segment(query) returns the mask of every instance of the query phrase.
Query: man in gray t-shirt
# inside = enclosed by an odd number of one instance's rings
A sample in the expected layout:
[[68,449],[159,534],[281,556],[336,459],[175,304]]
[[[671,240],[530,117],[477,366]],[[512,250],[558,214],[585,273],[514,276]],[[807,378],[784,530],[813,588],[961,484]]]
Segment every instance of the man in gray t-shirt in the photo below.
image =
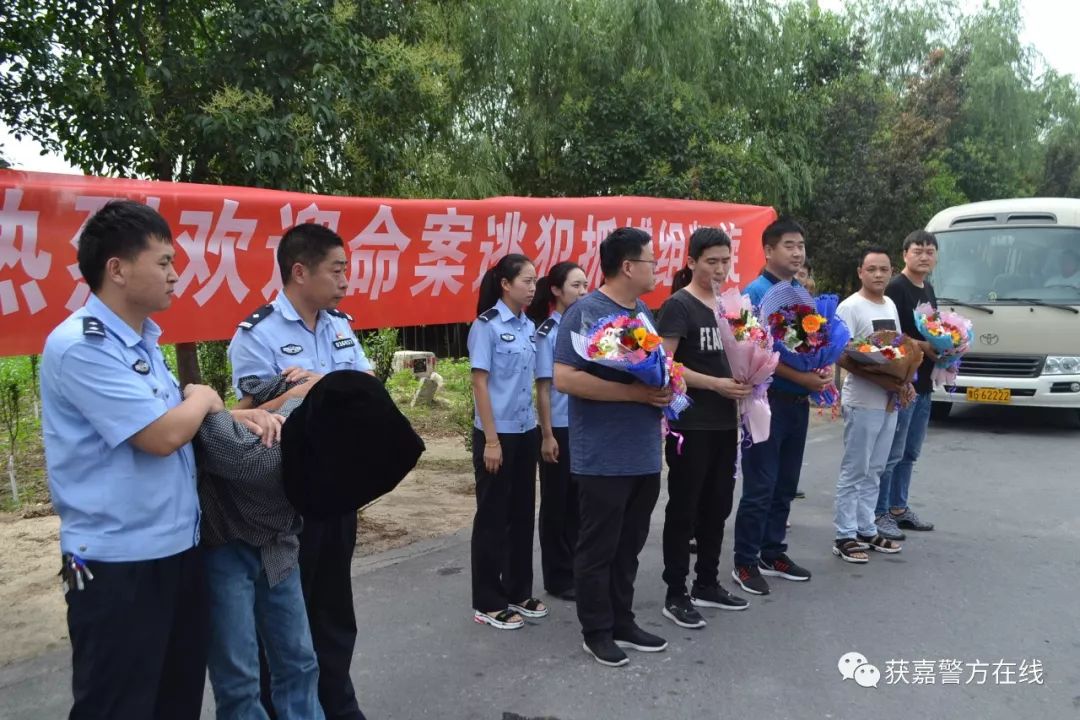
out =
[[650,517],[659,493],[661,461],[661,410],[671,399],[670,389],[645,386],[628,374],[587,361],[574,351],[571,333],[584,333],[597,320],[616,314],[640,315],[649,327],[655,328],[651,314],[639,298],[655,287],[655,262],[650,235],[636,228],[618,228],[600,244],[600,259],[605,285],[571,306],[562,319],[555,349],[554,381],[557,389],[569,395],[569,427],[572,473],[579,488],[580,534],[575,559],[575,591],[586,651],[602,664],[615,667],[629,663],[623,647],[654,653],[666,649],[666,641],[637,627],[632,607],[638,556],[648,536]]

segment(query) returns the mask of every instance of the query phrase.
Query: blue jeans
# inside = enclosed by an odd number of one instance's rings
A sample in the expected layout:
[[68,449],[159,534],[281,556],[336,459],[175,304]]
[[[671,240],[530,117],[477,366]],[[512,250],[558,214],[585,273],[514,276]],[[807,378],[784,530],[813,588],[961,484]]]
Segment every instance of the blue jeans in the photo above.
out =
[[914,402],[898,412],[896,431],[885,470],[881,477],[875,514],[880,516],[892,509],[907,509],[909,491],[914,465],[919,458],[929,423],[932,392],[917,395]]
[[809,404],[806,397],[770,390],[769,401],[772,415],[769,439],[744,449],[742,456],[743,487],[735,522],[734,545],[735,564],[741,566],[755,566],[759,557],[770,561],[786,551],[786,523],[799,482],[808,428]]
[[845,406],[843,410],[844,420],[844,451],[837,485],[834,509],[834,523],[837,539],[854,538],[858,534],[871,537],[877,534],[874,511],[878,492],[879,479],[886,465],[895,435],[897,413],[879,409]]
[[215,698],[218,720],[266,720],[268,716],[260,701],[260,664],[257,638],[262,640],[271,674],[271,697],[278,720],[323,719],[324,715],[318,700],[318,667],[313,647],[300,581],[300,573],[296,568],[277,585],[270,587],[264,571],[259,548],[234,540],[226,545],[206,548],[206,563],[210,602],[211,634],[208,667]]

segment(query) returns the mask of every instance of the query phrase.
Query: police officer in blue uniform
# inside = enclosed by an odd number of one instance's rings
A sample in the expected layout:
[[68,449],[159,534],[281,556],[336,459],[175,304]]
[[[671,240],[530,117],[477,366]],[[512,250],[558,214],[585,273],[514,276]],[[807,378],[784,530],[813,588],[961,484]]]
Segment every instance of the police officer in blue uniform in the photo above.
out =
[[[334,231],[317,224],[300,224],[285,232],[276,251],[284,286],[271,303],[260,308],[241,322],[229,346],[234,386],[242,404],[248,404],[258,385],[279,374],[299,384],[260,407],[274,410],[291,397],[303,397],[322,376],[338,369],[371,372],[371,367],[350,325],[351,316],[335,308],[347,292],[347,264],[343,241]],[[357,632],[351,584],[351,564],[356,542],[357,514],[349,511],[336,518],[321,519],[305,518],[300,540],[301,579],[313,641],[320,668],[319,698],[327,720],[361,720],[364,716],[359,708],[349,671]]]
[[[199,510],[192,439],[207,414],[225,409],[220,397],[206,385],[187,385],[182,394],[157,342],[162,331],[149,315],[169,308],[176,279],[171,231],[163,218],[149,207],[129,201],[111,201],[89,220],[79,239],[78,267],[93,293],[87,303],[59,324],[46,340],[41,367],[42,422],[48,476],[53,505],[61,519],[60,540],[68,626],[73,652],[73,706],[69,718],[145,719],[180,718],[195,720],[200,715],[206,669],[208,626],[205,575],[199,549]],[[237,418],[258,417],[257,411],[247,411]]]
[[532,396],[535,363],[534,324],[524,312],[535,294],[536,272],[529,258],[514,253],[503,257],[484,277],[479,290],[478,317],[470,329],[468,342],[475,406],[472,449],[476,483],[477,508],[471,540],[473,621],[500,629],[520,629],[525,617],[538,618],[548,614],[548,608],[532,595],[532,543],[534,527],[536,470],[539,445]]
[[554,366],[554,347],[563,313],[574,303],[588,293],[588,280],[583,270],[574,262],[564,261],[553,266],[548,275],[538,281],[536,295],[527,313],[538,324],[536,334],[536,377],[537,405],[541,436],[539,538],[544,589],[550,594],[568,601],[575,600],[573,565],[579,523],[576,485],[573,481],[570,470],[568,397],[553,386]]

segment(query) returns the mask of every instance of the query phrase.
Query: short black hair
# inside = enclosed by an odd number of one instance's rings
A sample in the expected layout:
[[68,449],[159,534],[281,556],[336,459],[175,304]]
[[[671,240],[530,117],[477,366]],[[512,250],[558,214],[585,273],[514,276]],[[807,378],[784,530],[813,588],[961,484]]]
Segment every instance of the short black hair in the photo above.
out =
[[858,267],[862,267],[865,263],[867,257],[872,254],[881,254],[886,255],[892,264],[892,260],[887,249],[881,246],[866,246],[861,251],[860,259]]
[[77,252],[78,268],[91,290],[96,293],[103,285],[106,262],[115,256],[130,261],[149,247],[149,242],[153,237],[172,245],[171,229],[163,217],[155,210],[144,204],[129,200],[114,200],[107,203],[89,219],[79,238]]
[[297,262],[309,268],[317,266],[333,248],[344,247],[344,241],[337,233],[322,225],[314,223],[302,223],[291,228],[281,237],[276,254],[283,285],[287,285],[291,277],[292,268]]
[[785,215],[780,217],[764,229],[762,237],[762,246],[775,248],[784,234],[795,233],[801,235],[805,240],[806,236],[805,229],[791,216]]
[[903,241],[902,250],[906,253],[913,245],[924,246],[931,246],[935,248],[939,247],[936,236],[931,232],[924,230],[917,230],[910,233]]
[[620,227],[611,232],[601,243],[599,249],[601,270],[605,278],[612,278],[617,275],[624,261],[640,259],[643,249],[651,243],[651,236],[643,230],[630,227]]

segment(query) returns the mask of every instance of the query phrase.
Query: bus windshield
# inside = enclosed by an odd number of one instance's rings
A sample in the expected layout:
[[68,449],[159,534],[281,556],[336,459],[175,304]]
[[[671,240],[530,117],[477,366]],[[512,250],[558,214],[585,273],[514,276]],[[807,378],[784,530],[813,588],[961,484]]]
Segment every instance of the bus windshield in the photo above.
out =
[[1080,228],[1042,227],[990,227],[936,232],[939,243],[939,261],[931,277],[937,296],[960,301],[991,304],[1022,300],[1036,300],[1080,305]]

